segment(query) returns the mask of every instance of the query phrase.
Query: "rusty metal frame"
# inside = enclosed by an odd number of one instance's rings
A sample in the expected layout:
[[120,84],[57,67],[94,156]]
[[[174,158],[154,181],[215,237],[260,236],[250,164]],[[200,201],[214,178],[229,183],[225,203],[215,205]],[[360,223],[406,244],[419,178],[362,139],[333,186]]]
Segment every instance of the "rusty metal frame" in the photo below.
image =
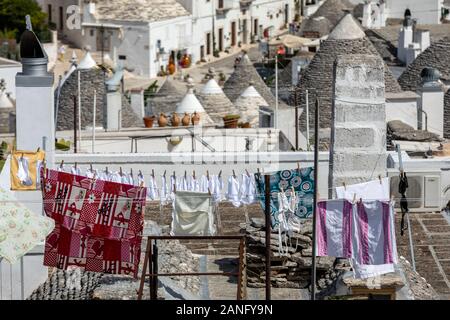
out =
[[[150,296],[150,300],[157,300],[157,278],[161,276],[237,276],[237,300],[242,300],[246,298],[246,273],[245,250],[245,235],[225,235],[223,236],[148,236],[143,268],[140,279],[140,284],[138,292],[138,300],[142,300],[143,293],[146,277],[149,277]],[[239,268],[238,272],[224,272],[220,273],[216,272],[206,273],[208,272],[198,273],[166,273],[162,274],[158,273],[158,255],[157,240],[239,240]],[[149,269],[149,273],[147,273],[147,268]]]

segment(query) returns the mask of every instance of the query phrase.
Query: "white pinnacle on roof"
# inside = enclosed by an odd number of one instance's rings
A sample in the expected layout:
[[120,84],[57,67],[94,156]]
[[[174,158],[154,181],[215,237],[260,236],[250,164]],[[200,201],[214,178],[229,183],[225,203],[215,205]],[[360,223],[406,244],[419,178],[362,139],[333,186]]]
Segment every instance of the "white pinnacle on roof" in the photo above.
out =
[[80,62],[78,66],[78,69],[82,70],[86,70],[91,69],[97,66],[97,64],[95,61],[92,57],[89,51],[87,51],[85,55]]
[[4,91],[0,91],[0,109],[4,109],[13,108],[14,106],[14,105],[10,99],[6,94]]
[[188,90],[182,101],[178,104],[175,112],[181,116],[182,116],[186,113],[192,116],[196,111],[200,116],[200,125],[213,123],[212,119],[208,115],[200,102],[197,98],[194,93],[194,86],[193,81],[190,77],[188,80]]
[[262,98],[262,97],[258,92],[253,85],[251,85],[239,96],[242,97],[246,98],[257,97]]
[[347,14],[342,18],[338,24],[329,35],[328,39],[343,40],[347,40],[360,39],[366,37],[364,32],[356,21],[351,14]]
[[209,95],[224,94],[223,90],[222,89],[218,84],[215,79],[210,79],[205,85],[202,90],[201,93],[201,94],[205,95]]

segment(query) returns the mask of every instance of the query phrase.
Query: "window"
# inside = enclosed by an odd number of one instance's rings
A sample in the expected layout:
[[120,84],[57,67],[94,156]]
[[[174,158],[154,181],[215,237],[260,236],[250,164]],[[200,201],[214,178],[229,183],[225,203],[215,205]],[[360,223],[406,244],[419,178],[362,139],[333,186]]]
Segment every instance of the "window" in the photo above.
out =
[[63,7],[59,7],[59,26],[60,30],[64,30],[64,12]]
[[223,9],[224,7],[224,0],[218,0],[218,7],[219,9]]
[[93,37],[95,36],[95,32],[94,29],[90,29],[90,36]]

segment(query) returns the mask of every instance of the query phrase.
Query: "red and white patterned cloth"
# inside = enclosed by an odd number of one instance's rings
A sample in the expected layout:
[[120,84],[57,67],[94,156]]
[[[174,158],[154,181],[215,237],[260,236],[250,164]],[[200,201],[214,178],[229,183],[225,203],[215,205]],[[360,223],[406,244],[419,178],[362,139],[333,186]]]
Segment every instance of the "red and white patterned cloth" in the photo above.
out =
[[46,215],[55,220],[55,230],[47,236],[46,243],[44,265],[61,269],[66,269],[71,266],[79,267],[92,272],[133,275],[137,277],[140,259],[142,235],[144,223],[143,219],[146,195],[146,188],[105,181],[93,180],[85,177],[47,169],[43,186],[44,208]]

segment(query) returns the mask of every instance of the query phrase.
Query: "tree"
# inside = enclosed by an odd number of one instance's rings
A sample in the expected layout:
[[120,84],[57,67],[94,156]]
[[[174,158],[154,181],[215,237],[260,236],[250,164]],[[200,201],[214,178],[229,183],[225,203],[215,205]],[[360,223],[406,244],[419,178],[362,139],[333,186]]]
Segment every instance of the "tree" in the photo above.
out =
[[0,0],[0,30],[14,30],[16,39],[26,30],[25,17],[26,15],[30,15],[33,27],[33,29],[39,32],[47,29],[46,21],[48,16],[42,10],[38,3],[34,0]]

